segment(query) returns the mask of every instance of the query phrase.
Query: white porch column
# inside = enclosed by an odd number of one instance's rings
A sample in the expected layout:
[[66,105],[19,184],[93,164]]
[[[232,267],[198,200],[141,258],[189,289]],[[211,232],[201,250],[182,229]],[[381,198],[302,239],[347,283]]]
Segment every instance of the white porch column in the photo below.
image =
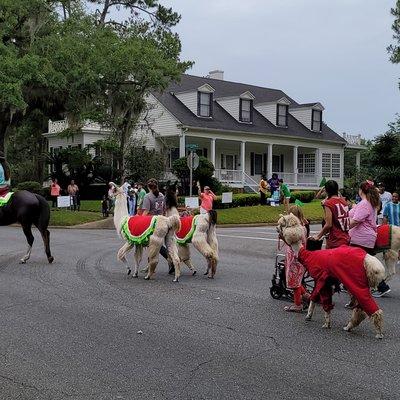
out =
[[244,181],[245,181],[244,177],[245,169],[245,158],[246,152],[245,154],[246,148],[246,143],[247,142],[243,141],[241,143],[241,153],[240,151],[241,158],[241,162],[242,178],[242,182],[244,186]]
[[213,138],[211,139],[210,152],[211,161],[214,166],[215,169],[216,167],[216,140],[217,139]]
[[360,169],[361,161],[361,155],[360,151],[357,151],[356,154],[356,165],[357,169]]
[[272,166],[273,150],[272,146],[273,146],[270,142],[267,147],[267,178],[271,178],[272,174]]
[[179,154],[180,158],[185,157],[186,153],[185,148],[185,134],[183,131],[179,137]]
[[317,179],[317,183],[318,185],[322,178],[322,158],[321,151],[318,147],[316,150],[316,159],[315,172]]
[[293,173],[294,171],[293,179],[293,183],[296,187],[297,185],[298,179],[298,163],[297,165],[298,159],[298,146],[293,146]]

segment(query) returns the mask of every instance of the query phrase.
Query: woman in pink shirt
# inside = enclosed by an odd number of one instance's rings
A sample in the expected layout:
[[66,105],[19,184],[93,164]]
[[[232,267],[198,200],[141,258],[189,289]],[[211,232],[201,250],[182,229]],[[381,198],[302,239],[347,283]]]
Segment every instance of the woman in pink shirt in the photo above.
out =
[[204,214],[213,209],[213,202],[216,198],[216,196],[211,190],[209,186],[205,186],[204,188],[204,192],[202,194],[201,189],[199,182],[198,183],[198,191],[199,197],[201,201],[200,208],[200,213]]
[[350,245],[364,248],[369,253],[373,253],[373,248],[374,250],[377,234],[377,223],[376,225],[377,211],[379,209],[380,201],[379,194],[372,182],[366,181],[361,184],[359,188],[359,196],[361,197],[361,201],[349,211],[350,223],[350,228],[349,232],[350,240]]
[[52,181],[50,189],[50,193],[52,200],[52,206],[53,208],[57,207],[57,199],[60,195],[61,188],[60,187],[56,178],[55,177]]

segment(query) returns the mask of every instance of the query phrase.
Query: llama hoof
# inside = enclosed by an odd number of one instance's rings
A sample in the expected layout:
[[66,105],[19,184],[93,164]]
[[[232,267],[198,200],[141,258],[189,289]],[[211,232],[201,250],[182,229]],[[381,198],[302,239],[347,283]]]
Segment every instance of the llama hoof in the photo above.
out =
[[128,269],[127,272],[128,277],[131,273],[131,269]]
[[26,260],[25,259],[21,259],[20,262],[20,264],[25,264],[26,262]]
[[194,276],[198,273],[197,272],[195,269],[192,273],[192,276]]
[[149,280],[150,278],[147,274],[144,278],[145,280]]
[[351,330],[352,329],[348,326],[344,326],[346,327],[343,327],[343,330],[347,332],[350,332]]
[[305,320],[307,321],[311,321],[312,320],[312,316],[310,315],[306,315]]
[[49,258],[48,256],[48,261],[50,264],[53,263],[54,259],[53,255],[52,257],[51,255]]
[[322,325],[322,328],[325,329],[330,329],[331,327],[331,325],[326,323]]
[[179,278],[177,278],[173,279],[173,281],[174,283],[178,283],[179,282]]
[[204,275],[208,275],[208,271],[207,270],[204,274]]
[[376,339],[383,339],[383,334],[381,333],[377,334],[375,336]]

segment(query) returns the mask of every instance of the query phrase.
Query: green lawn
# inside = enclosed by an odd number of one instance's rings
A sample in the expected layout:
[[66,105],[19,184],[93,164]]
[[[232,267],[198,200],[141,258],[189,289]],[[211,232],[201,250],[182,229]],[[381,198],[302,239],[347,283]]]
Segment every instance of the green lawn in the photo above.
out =
[[67,210],[51,210],[50,222],[50,226],[68,226],[77,225],[89,222],[97,221],[103,218],[100,212],[95,213],[86,211],[77,211],[75,212]]
[[[218,224],[235,224],[258,223],[275,223],[279,219],[279,215],[285,211],[283,206],[276,207],[266,206],[262,206],[241,207],[217,210],[218,216]],[[311,221],[321,221],[323,215],[323,211],[320,200],[317,200],[312,202],[304,204],[303,209],[306,218]]]

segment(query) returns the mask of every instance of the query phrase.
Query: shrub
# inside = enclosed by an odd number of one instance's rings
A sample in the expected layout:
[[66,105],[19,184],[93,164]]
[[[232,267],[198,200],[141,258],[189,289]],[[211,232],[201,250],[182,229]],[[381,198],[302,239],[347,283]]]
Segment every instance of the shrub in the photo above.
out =
[[308,203],[312,201],[315,197],[315,191],[309,190],[311,191],[295,191],[291,192],[291,195],[290,202],[294,202],[295,200],[299,200],[304,203]]
[[18,190],[26,190],[35,193],[43,195],[44,193],[44,191],[41,184],[39,182],[33,181],[26,181],[18,184],[16,188]]

